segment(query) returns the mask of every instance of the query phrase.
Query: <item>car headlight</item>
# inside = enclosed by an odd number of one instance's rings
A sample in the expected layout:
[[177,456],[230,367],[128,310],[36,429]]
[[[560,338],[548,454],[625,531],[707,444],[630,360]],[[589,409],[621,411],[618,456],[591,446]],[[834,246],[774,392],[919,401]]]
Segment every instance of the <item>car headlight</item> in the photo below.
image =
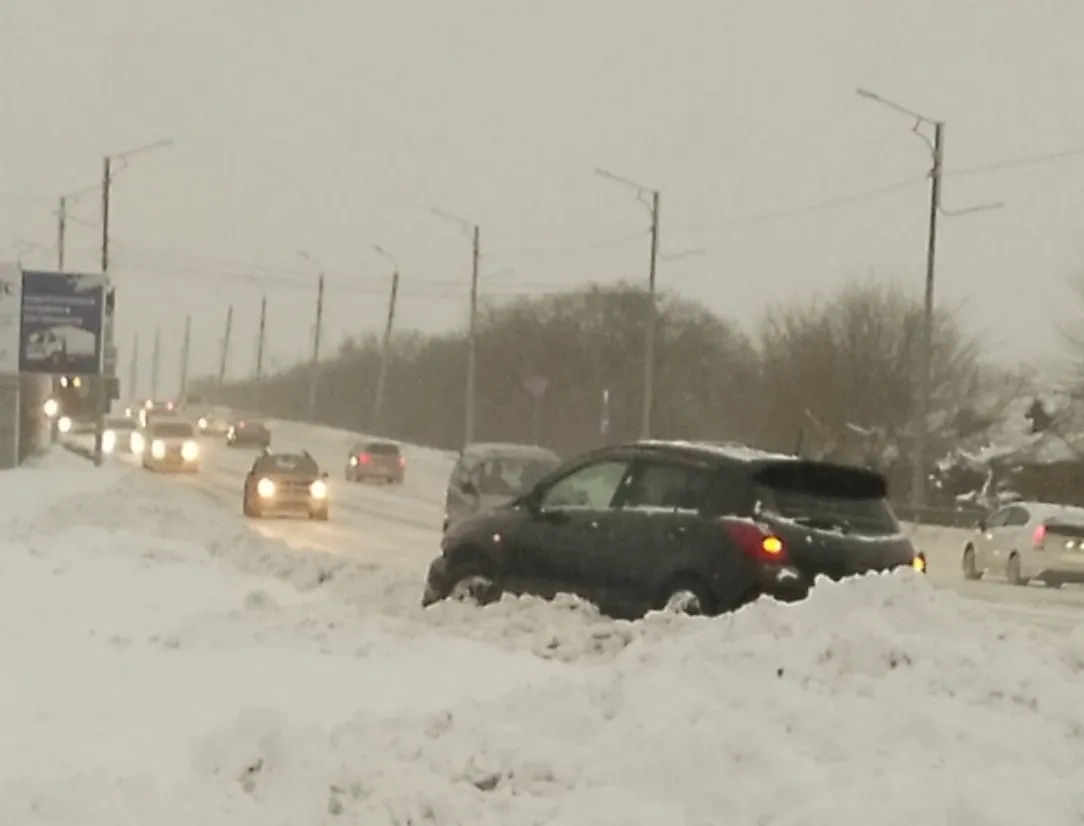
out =
[[164,459],[166,452],[166,446],[164,441],[155,439],[151,445],[151,453],[153,458],[158,459]]
[[115,431],[111,430],[105,430],[102,435],[102,450],[106,453],[111,453],[115,449],[117,439]]
[[201,430],[207,430],[207,420],[201,416],[198,422],[196,422],[196,426]]
[[130,437],[129,441],[131,452],[138,455],[143,453],[145,449],[145,440],[142,434],[138,432],[133,432]]
[[184,442],[181,449],[181,455],[183,460],[189,462],[194,462],[199,456],[199,445],[195,442],[190,440]]
[[57,423],[58,430],[62,433],[69,433],[72,429],[73,423],[71,418],[67,416],[61,416]]
[[59,409],[59,403],[54,399],[49,398],[43,405],[43,411],[46,417],[51,419],[57,416]]
[[276,487],[273,481],[267,478],[261,478],[257,485],[257,493],[262,498],[271,498],[275,495]]
[[310,493],[313,499],[326,499],[328,492],[327,484],[321,480],[315,480],[310,487]]

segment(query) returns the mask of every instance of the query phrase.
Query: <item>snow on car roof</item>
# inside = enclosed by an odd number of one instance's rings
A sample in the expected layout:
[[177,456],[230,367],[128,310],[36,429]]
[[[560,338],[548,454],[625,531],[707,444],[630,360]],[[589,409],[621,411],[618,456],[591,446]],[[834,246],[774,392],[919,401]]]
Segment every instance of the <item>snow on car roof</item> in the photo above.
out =
[[634,443],[641,446],[664,448],[672,448],[695,451],[710,454],[714,456],[740,462],[771,461],[794,461],[799,458],[793,455],[775,453],[754,448],[737,442],[670,440],[646,439]]

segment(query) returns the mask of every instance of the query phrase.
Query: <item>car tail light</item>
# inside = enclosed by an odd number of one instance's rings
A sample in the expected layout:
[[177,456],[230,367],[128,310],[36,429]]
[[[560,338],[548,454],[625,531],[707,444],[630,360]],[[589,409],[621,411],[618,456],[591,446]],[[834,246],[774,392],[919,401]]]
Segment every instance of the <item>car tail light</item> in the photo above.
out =
[[1044,545],[1045,538],[1047,531],[1047,526],[1044,524],[1039,524],[1035,530],[1032,539],[1033,547],[1037,550],[1042,550]]
[[358,457],[358,462],[361,464],[367,464],[371,461],[371,457],[369,453],[361,453]]
[[406,465],[406,457],[400,455],[399,459],[399,463],[400,467],[405,467]]
[[756,562],[781,564],[788,561],[788,557],[785,544],[781,538],[752,522],[724,518],[722,521],[726,528],[727,532],[745,555]]

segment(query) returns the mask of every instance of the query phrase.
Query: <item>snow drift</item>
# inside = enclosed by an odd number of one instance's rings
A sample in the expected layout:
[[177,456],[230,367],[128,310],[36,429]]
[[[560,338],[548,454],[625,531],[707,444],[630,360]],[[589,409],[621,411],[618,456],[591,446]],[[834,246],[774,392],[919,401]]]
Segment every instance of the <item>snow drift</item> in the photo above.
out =
[[9,500],[57,490],[53,505],[5,514],[11,529],[0,546],[0,731],[0,823],[96,826],[223,824],[390,824],[493,825],[788,824],[1078,824],[1084,816],[1084,712],[1079,688],[1084,672],[1084,634],[1058,638],[1002,624],[908,571],[823,586],[798,606],[761,601],[723,619],[685,619],[656,615],[636,624],[606,621],[582,603],[507,599],[482,611],[452,604],[425,613],[416,607],[417,585],[341,560],[315,560],[262,538],[200,496],[121,469],[85,469],[49,483],[47,468],[29,485],[19,471],[2,477]]

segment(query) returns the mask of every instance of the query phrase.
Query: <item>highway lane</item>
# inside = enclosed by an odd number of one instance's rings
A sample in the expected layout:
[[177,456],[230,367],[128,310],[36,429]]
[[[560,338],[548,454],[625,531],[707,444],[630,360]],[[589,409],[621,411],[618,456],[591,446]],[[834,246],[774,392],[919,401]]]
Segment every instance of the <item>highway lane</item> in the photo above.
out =
[[[331,477],[332,513],[329,523],[290,519],[248,520],[251,529],[299,550],[314,549],[417,572],[419,578],[439,546],[445,483],[454,458],[422,447],[404,446],[408,464],[406,482],[400,487],[343,481],[347,452],[354,436],[290,423],[276,423],[273,432],[275,450],[308,450]],[[1019,588],[998,580],[965,581],[960,571],[960,556],[968,531],[920,527],[913,537],[930,558],[930,581],[935,587],[957,593],[964,598],[967,611],[992,611],[998,618],[1058,633],[1070,633],[1084,622],[1084,587],[1066,586],[1056,591],[1037,584]],[[203,440],[204,468],[200,475],[175,477],[178,483],[194,487],[226,507],[241,510],[241,482],[258,454],[255,450],[227,448],[222,440]]]

